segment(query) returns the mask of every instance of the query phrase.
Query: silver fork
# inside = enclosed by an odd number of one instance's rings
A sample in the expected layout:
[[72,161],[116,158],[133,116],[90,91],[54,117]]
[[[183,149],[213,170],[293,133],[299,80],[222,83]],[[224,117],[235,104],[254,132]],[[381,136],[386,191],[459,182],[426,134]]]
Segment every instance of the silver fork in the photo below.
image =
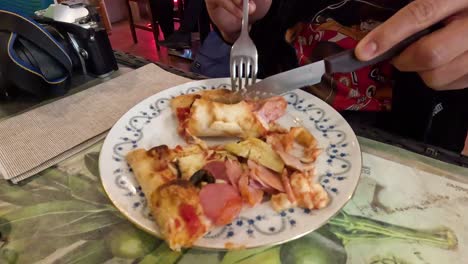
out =
[[[241,34],[231,48],[230,61],[230,71],[232,90],[237,91],[245,89],[247,86],[255,83],[258,69],[257,59],[258,61],[258,55],[256,47],[249,35],[248,24],[248,20],[249,0],[243,0],[243,13]],[[242,79],[245,78],[244,87]]]

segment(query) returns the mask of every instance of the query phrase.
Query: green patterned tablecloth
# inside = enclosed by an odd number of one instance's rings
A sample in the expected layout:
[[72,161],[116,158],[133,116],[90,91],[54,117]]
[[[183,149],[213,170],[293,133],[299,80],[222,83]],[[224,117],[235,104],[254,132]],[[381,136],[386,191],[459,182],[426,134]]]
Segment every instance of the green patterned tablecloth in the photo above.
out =
[[[467,233],[468,223],[468,170],[445,164],[443,170],[430,164],[435,161],[380,143],[360,138],[360,142],[364,150],[363,159],[364,167],[357,193],[344,209],[325,226],[313,233],[297,240],[278,246],[249,250],[226,252],[201,251],[194,249],[179,253],[171,252],[163,242],[139,230],[122,216],[105,195],[100,182],[98,166],[100,143],[18,185],[13,185],[5,181],[0,182],[0,263],[203,263],[417,263],[465,263],[463,259],[468,259]],[[403,165],[401,160],[412,166]]]

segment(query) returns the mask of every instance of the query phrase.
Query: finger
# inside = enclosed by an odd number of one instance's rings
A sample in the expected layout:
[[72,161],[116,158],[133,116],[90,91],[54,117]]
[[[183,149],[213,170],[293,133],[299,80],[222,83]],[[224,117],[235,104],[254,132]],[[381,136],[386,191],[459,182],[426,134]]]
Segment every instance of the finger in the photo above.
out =
[[468,88],[468,75],[466,75],[453,82],[444,86],[438,87],[432,87],[433,89],[441,91],[446,90],[456,90]]
[[427,71],[419,72],[420,76],[429,87],[436,89],[446,86],[468,74],[468,52],[466,52],[449,63],[435,69]]
[[409,47],[393,60],[393,65],[401,71],[415,71],[415,72],[431,70],[448,63],[468,50],[467,42],[468,44],[468,18],[464,18],[462,19],[454,20],[445,27],[421,39]]
[[460,12],[448,17],[448,18],[443,21],[445,25],[447,25],[455,21],[468,18],[468,9],[464,9],[464,10]]
[[[220,6],[227,10],[230,13],[235,16],[239,18],[242,18],[242,9],[237,6],[232,0],[223,0],[219,3],[220,5]],[[235,1],[237,0],[233,0]]]
[[[252,0],[250,0],[249,3],[249,14],[253,14],[255,12],[256,6],[255,2]],[[243,5],[241,4],[243,4],[243,0],[232,0],[236,6],[242,10]]]
[[385,52],[399,42],[412,35],[435,24],[444,19],[460,11],[466,7],[467,0],[451,0],[449,4],[444,0],[415,0],[406,6],[385,22],[372,31],[360,41],[356,48],[356,55],[358,59],[366,61],[371,59]]

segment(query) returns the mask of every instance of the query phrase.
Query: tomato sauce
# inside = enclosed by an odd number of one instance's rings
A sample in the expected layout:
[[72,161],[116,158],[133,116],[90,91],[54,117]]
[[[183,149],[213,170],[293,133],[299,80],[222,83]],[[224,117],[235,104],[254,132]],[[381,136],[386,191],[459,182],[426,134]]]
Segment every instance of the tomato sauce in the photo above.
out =
[[199,232],[201,225],[200,219],[199,218],[194,207],[190,205],[186,204],[181,204],[179,208],[179,213],[184,221],[185,221],[187,229],[191,237],[192,236],[193,236]]

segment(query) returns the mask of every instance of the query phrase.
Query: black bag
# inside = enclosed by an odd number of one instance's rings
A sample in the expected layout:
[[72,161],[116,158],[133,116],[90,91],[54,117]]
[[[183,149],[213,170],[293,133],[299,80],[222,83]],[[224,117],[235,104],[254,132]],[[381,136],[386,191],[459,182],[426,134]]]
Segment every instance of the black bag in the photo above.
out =
[[[17,92],[17,90],[39,97],[62,95],[68,91],[70,84],[70,79],[72,74],[73,62],[68,48],[63,45],[64,39],[60,39],[60,34],[56,33],[56,37],[52,36],[53,29],[47,29],[31,19],[9,11],[0,9],[0,91],[3,95]],[[58,41],[62,40],[62,44]]]

